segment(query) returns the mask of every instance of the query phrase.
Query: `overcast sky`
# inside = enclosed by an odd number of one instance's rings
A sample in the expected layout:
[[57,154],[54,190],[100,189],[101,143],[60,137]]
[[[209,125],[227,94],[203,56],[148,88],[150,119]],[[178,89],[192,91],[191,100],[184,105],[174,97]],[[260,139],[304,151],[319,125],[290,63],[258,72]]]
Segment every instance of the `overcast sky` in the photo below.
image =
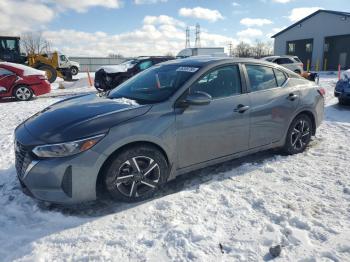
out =
[[227,46],[231,41],[235,46],[239,41],[254,42],[257,38],[264,41],[271,40],[270,36],[300,19],[319,9],[327,9],[339,11],[350,11],[349,0],[204,0],[56,0],[0,0],[0,35],[20,35],[29,31],[41,31],[45,37],[51,41],[54,48],[72,56],[105,56],[112,53],[119,53],[126,56],[145,55],[163,55],[169,52],[175,54],[185,46],[185,30],[188,25],[191,29],[191,42],[194,43],[194,27],[196,23],[200,23],[202,29],[201,40],[202,46]]

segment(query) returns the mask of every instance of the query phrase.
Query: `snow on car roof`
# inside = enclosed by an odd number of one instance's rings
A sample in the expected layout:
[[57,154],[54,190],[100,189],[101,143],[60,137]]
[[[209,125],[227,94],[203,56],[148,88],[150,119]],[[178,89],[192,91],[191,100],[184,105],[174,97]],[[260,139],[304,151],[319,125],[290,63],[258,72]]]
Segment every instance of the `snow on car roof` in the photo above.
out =
[[24,76],[39,75],[45,75],[45,71],[38,70],[28,66],[20,64],[7,62],[0,62],[0,65],[5,65],[22,70]]

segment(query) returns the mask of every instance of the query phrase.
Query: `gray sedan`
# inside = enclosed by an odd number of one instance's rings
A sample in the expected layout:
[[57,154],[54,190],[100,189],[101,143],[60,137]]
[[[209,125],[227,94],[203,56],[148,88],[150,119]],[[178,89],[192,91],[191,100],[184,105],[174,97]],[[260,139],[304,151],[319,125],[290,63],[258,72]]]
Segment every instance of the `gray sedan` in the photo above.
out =
[[176,60],[156,65],[123,83],[106,96],[86,95],[67,99],[52,105],[33,116],[16,128],[15,138],[16,167],[19,180],[24,192],[39,200],[57,203],[74,203],[96,199],[100,191],[108,192],[115,199],[126,201],[138,201],[151,197],[161,185],[181,174],[263,150],[279,148],[288,154],[296,154],[304,151],[322,120],[324,111],[324,91],[315,84],[278,65],[258,60],[242,59],[212,58],[205,57]]

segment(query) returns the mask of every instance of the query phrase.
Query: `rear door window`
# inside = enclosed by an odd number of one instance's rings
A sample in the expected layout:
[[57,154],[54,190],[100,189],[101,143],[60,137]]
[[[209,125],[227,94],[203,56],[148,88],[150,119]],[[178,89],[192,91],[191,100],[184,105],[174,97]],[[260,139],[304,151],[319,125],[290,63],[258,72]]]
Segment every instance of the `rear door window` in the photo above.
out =
[[272,68],[266,66],[256,65],[245,65],[246,68],[250,85],[250,88],[251,92],[265,90],[278,87],[274,72]]

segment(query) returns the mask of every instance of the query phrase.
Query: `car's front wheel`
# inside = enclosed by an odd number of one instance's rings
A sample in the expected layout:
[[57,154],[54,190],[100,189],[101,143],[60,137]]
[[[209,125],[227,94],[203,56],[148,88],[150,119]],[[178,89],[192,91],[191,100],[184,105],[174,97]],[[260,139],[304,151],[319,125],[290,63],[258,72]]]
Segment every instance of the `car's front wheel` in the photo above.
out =
[[127,202],[134,202],[144,200],[152,197],[157,190],[165,181],[168,175],[169,170],[167,162],[162,152],[152,146],[146,146],[143,145],[139,146],[131,147],[122,151],[113,158],[106,170],[104,181],[105,187],[110,194],[115,199]]
[[21,101],[26,101],[30,100],[33,96],[33,92],[31,88],[25,85],[19,85],[14,89],[13,94],[16,99],[16,100]]
[[338,98],[339,105],[346,105],[347,103],[347,101],[341,98]]
[[283,151],[288,154],[295,154],[303,152],[307,146],[310,142],[312,134],[312,123],[309,116],[302,114],[295,118],[291,124],[288,130],[286,141],[284,146]]
[[72,66],[70,69],[72,75],[74,76],[78,74],[79,73],[79,69],[75,66]]

